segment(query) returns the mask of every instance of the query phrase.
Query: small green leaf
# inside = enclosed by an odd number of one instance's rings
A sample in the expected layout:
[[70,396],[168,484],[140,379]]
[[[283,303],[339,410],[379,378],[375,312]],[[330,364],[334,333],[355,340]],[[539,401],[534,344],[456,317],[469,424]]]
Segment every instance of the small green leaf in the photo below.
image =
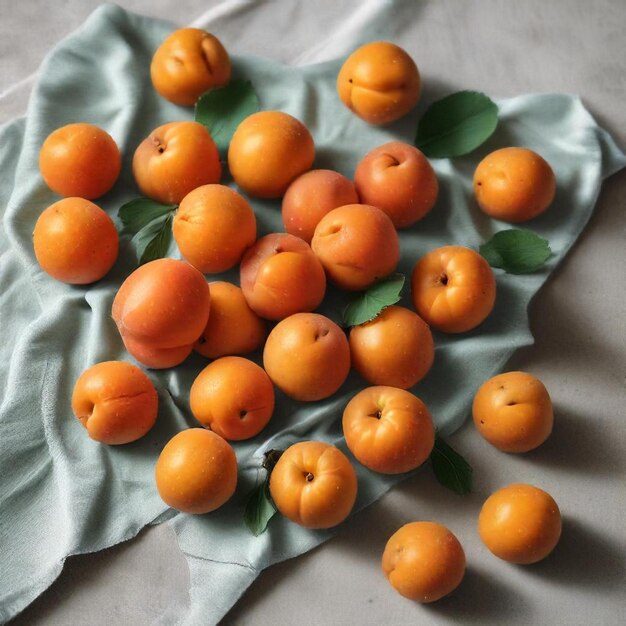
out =
[[472,488],[472,477],[473,471],[468,462],[440,437],[436,434],[434,447],[431,456],[431,460],[434,472],[437,479],[442,485],[460,495],[470,493]]
[[153,220],[146,225],[133,237],[131,241],[135,247],[138,261],[140,265],[144,264],[150,261],[167,256],[172,252],[172,227],[173,213],[170,212]]
[[548,241],[540,237],[535,233],[526,229],[509,229],[497,233],[486,243],[479,247],[479,252],[492,267],[501,268],[512,274],[520,274],[531,273],[541,268],[552,254]]
[[124,204],[118,211],[118,217],[123,225],[122,235],[127,234],[135,235],[152,221],[162,216],[172,212],[176,209],[176,205],[166,205],[144,197],[134,199]]
[[487,140],[495,130],[498,122],[498,109],[496,104],[484,93],[473,91],[461,91],[452,94],[432,104],[420,119],[414,144],[427,156],[434,158],[448,158],[468,154]]
[[256,536],[260,535],[265,531],[270,520],[276,512],[276,508],[271,499],[269,492],[268,478],[254,488],[249,494],[246,505],[244,515],[244,521],[250,532]]
[[195,120],[207,127],[221,154],[224,155],[227,151],[230,141],[238,125],[246,118],[257,111],[259,107],[258,98],[250,81],[233,80],[227,86],[211,90],[202,95],[198,100],[195,107]]
[[375,284],[366,291],[357,294],[347,306],[344,311],[343,316],[343,325],[347,327],[361,324],[370,321],[379,315],[385,308],[398,302],[401,298],[401,292],[404,285],[405,279],[404,275],[398,273],[384,279]]

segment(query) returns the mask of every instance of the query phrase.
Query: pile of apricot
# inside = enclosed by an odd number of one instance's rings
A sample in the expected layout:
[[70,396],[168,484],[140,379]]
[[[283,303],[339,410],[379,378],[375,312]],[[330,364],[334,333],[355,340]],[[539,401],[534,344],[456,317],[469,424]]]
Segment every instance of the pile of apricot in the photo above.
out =
[[[464,333],[476,328],[491,314],[496,297],[496,281],[490,266],[475,250],[453,244],[429,251],[416,261],[411,280],[413,309],[390,305],[372,320],[345,331],[329,318],[315,312],[325,298],[327,281],[350,293],[365,290],[396,271],[401,244],[397,229],[411,228],[435,207],[439,191],[435,171],[423,153],[407,143],[391,141],[363,155],[352,180],[337,171],[315,169],[315,138],[302,122],[281,111],[261,111],[243,119],[232,138],[226,160],[237,189],[220,183],[223,173],[218,150],[207,128],[194,121],[169,122],[155,129],[135,150],[131,168],[140,193],[154,201],[177,206],[172,221],[173,235],[183,260],[164,258],[142,265],[123,280],[113,301],[112,316],[128,354],[148,369],[178,367],[194,350],[211,361],[197,376],[189,391],[189,407],[199,426],[180,432],[165,445],[156,463],[156,486],[164,502],[181,511],[203,515],[229,501],[237,487],[237,460],[232,443],[257,436],[273,418],[276,387],[294,400],[312,403],[336,394],[353,368],[370,386],[356,394],[344,408],[342,422],[346,445],[353,458],[371,471],[397,475],[416,469],[429,458],[435,441],[435,427],[427,406],[409,390],[428,374],[435,356],[432,328],[444,333]],[[50,189],[64,197],[43,211],[34,228],[34,250],[41,268],[54,278],[72,284],[89,284],[106,276],[118,255],[118,234],[111,218],[93,202],[113,188],[121,169],[121,154],[113,138],[100,128],[80,122],[53,131],[40,149],[40,170]],[[329,528],[343,521],[353,509],[357,493],[357,477],[349,455],[322,441],[299,441],[284,451],[270,475],[269,488],[274,504],[287,519],[308,528]],[[146,435],[157,419],[158,394],[149,377],[138,366],[119,361],[94,364],[76,380],[72,409],[92,439],[107,444],[126,444]],[[336,81],[340,100],[358,116],[370,124],[388,124],[415,109],[422,86],[417,66],[404,50],[388,42],[374,42],[355,51],[343,65]],[[430,521],[405,525],[389,539],[382,561],[384,573],[400,593],[421,602],[432,602],[452,591],[462,580],[466,560],[462,546],[448,529]],[[526,485],[511,485],[486,500],[479,521],[480,535],[495,556],[522,564],[537,561],[552,551],[561,530],[558,506],[547,493]],[[473,411],[476,426],[487,441],[506,452],[525,452],[541,444],[552,431],[552,409],[548,393],[538,380],[525,373],[508,373],[486,382],[475,397]],[[554,174],[544,159],[528,149],[510,147],[492,153],[477,166],[474,182],[477,205],[491,217],[513,222],[534,218],[550,205],[555,191]],[[205,91],[228,84],[231,72],[229,55],[216,36],[188,27],[172,33],[155,52],[150,71],[157,93],[179,105],[192,105]],[[282,198],[283,231],[258,238],[255,213],[247,197]],[[205,278],[239,266],[239,285]],[[262,348],[262,366],[242,356]]]

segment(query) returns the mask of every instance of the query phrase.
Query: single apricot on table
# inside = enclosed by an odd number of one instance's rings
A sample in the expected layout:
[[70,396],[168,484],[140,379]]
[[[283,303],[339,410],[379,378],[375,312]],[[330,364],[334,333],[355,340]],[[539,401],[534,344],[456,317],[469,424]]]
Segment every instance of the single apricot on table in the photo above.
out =
[[400,253],[399,238],[391,220],[385,213],[376,207],[360,204],[353,204],[337,208],[329,212],[317,225],[311,244],[312,249],[323,265],[329,280],[341,288],[348,290],[363,290],[394,271],[398,264]]
[[449,594],[456,589],[464,577],[466,560],[463,548],[454,534],[447,528],[437,523],[428,521],[419,521],[404,525],[390,537],[385,548],[382,559],[382,569],[390,584],[402,595],[412,600],[422,603],[434,602]]
[[230,444],[214,432],[201,428],[191,428],[178,433],[166,444],[158,458],[155,469],[156,484],[160,496],[167,505],[180,511],[195,514],[204,514],[217,509],[227,502],[235,492],[237,481],[237,459],[234,451]]
[[256,239],[256,219],[252,207],[242,196],[228,186],[216,184],[199,186],[187,194],[183,199],[174,215],[172,226],[174,238],[183,257],[202,273],[219,273],[230,269],[240,261],[247,248],[253,244]]
[[357,480],[355,471],[345,454],[332,445],[317,441],[303,441],[292,445],[281,455],[270,476],[270,494],[278,510],[287,518],[305,528],[320,529],[333,527],[344,521],[353,508],[357,493]]
[[376,206],[388,215],[396,228],[407,228],[423,218],[434,206],[438,195],[438,183],[436,175],[428,160],[420,150],[404,142],[392,141],[370,151],[359,163],[355,172],[355,184],[361,203]]
[[150,68],[151,80],[157,92],[166,99],[176,104],[192,107],[202,94],[210,89],[225,86],[231,79],[231,64],[229,55],[217,37],[201,29],[195,28],[181,28],[170,34],[157,49],[152,59]]
[[468,331],[482,323],[491,312],[495,303],[496,291],[496,284],[492,269],[484,258],[472,249],[460,246],[445,246],[431,251],[422,257],[415,266],[412,275],[412,301],[419,315],[432,327],[447,333],[459,333]]
[[151,368],[168,368],[179,364],[190,354],[195,343],[206,328],[210,310],[210,289],[203,275],[190,264],[179,260],[166,258],[153,261],[141,266],[128,276],[119,289],[113,302],[112,315],[127,349],[138,361]]
[[255,350],[262,345],[266,335],[266,324],[248,305],[241,289],[232,283],[218,281],[209,283],[210,291],[210,313],[208,322],[201,336],[194,345],[194,349],[207,358],[214,359],[224,356],[246,354]]
[[288,188],[283,198],[282,205],[282,218],[286,232],[299,237],[308,243],[311,242],[315,229],[320,220],[330,211],[341,206],[358,203],[359,199],[354,184],[347,178],[338,172],[322,169],[308,171],[295,179]]
[[485,545],[495,556],[506,561],[519,564],[531,564],[544,559],[557,545],[561,532],[561,517],[558,505],[548,493],[536,487],[525,484],[511,484],[493,493],[485,502],[480,512],[478,526],[480,536]]
[[84,427],[91,438],[102,443],[115,445],[133,442],[144,436],[153,426],[157,418],[158,406],[158,394],[152,382],[142,370],[132,364],[121,361],[109,361],[99,363],[90,367],[81,374],[74,386],[72,397],[72,408],[75,415]]
[[304,124],[289,114],[278,111],[260,111],[243,120],[234,133],[228,149],[228,167],[237,185],[251,196],[263,198],[277,198],[283,196],[290,184],[299,176],[311,168],[315,155],[314,141],[309,131]]
[[221,165],[218,150],[208,130],[201,124],[193,121],[170,122],[155,129],[139,145],[134,154],[132,164],[133,175],[141,193],[149,198],[165,204],[179,204],[188,193],[200,186],[219,182],[221,175]]
[[39,264],[44,271],[57,280],[71,284],[88,284],[99,280],[107,274],[117,259],[119,247],[119,237],[112,219],[98,206],[86,199],[71,197],[56,202],[43,211],[36,222],[33,234],[34,251]]
[[343,431],[347,446],[360,463],[369,469],[386,474],[398,474],[410,471],[422,465],[429,457],[434,445],[434,427],[432,418],[425,404],[416,396],[405,390],[387,386],[373,386],[365,389],[355,395],[344,409],[342,421]]
[[486,156],[479,164],[474,175],[474,192],[480,208],[491,217],[508,222],[518,223],[530,220],[544,212],[553,201],[556,190],[556,182],[554,173],[548,162],[535,152],[527,148],[510,147],[497,150]]
[[313,313],[298,313],[286,318],[278,323],[270,333],[265,344],[263,356],[264,367],[274,384],[290,397],[302,401],[315,401],[329,397],[339,389],[347,377],[350,369],[350,349],[345,335],[339,326],[325,316]]
[[473,421],[478,431],[487,441],[500,450],[513,453],[523,453],[535,449],[547,439],[552,431],[553,423],[553,409],[550,395],[542,382],[530,374],[519,371],[513,371],[494,376],[483,384],[475,395],[473,403]]
[[39,156],[39,167],[45,182],[51,190],[65,197],[79,197],[87,199],[95,199],[103,195],[113,187],[121,171],[121,157],[119,149],[112,137],[105,131],[97,126],[84,123],[73,123],[62,127],[52,132],[43,143]]
[[324,297],[326,289],[326,279],[324,268],[307,243],[295,236],[285,233],[273,233],[261,238],[247,251],[242,260],[240,268],[240,282],[243,293],[251,309],[261,317],[272,320],[279,320],[299,312],[310,312],[319,306]]
[[236,356],[226,356],[216,360],[203,369],[193,382],[190,392],[190,407],[194,416],[202,425],[228,440],[239,440],[248,439],[258,434],[268,423],[273,413],[275,401],[273,385],[266,372],[257,364],[247,359]]
[[341,101],[358,116],[371,124],[382,125],[390,123],[406,115],[418,102],[421,92],[421,78],[416,64],[404,49],[390,42],[379,41],[365,44],[350,55],[341,68],[337,80],[337,88]]
[[349,337],[352,365],[362,377],[370,383],[377,385],[384,385],[406,389],[416,384],[429,372],[434,360],[434,341],[429,327],[415,312],[400,306],[389,306],[371,321],[352,327]]

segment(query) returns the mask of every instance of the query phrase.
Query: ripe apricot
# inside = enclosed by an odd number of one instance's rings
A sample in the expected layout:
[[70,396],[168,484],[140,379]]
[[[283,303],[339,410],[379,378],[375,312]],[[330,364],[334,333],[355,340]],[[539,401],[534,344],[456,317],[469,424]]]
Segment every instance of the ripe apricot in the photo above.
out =
[[403,526],[391,536],[386,545],[382,559],[382,569],[390,584],[402,595],[412,600],[422,603],[434,602],[449,594],[458,587],[464,577],[466,560],[463,548],[454,534],[444,526],[430,521],[411,522]]
[[92,439],[107,444],[124,444],[137,440],[145,435],[153,426],[157,418],[158,406],[158,395],[152,382],[142,370],[132,364],[121,361],[109,361],[99,363],[90,367],[81,374],[74,386],[72,398],[72,410]]
[[228,440],[239,440],[248,439],[258,434],[270,420],[274,409],[274,390],[271,380],[262,368],[250,360],[235,356],[226,356],[216,360],[203,369],[193,382],[190,392],[190,407],[194,416],[202,425]]
[[521,453],[534,449],[543,443],[551,433],[553,424],[553,409],[549,394],[542,382],[530,374],[518,371],[499,374],[482,384],[474,398],[473,405],[473,418],[476,428],[487,441],[504,452]]
[[182,362],[190,353],[194,344],[206,327],[210,309],[210,290],[204,276],[191,265],[183,261],[166,258],[153,261],[141,266],[127,277],[120,287],[113,302],[112,315],[127,349],[136,359],[148,367],[157,368],[172,367]]
[[506,561],[521,564],[530,564],[544,559],[554,548],[558,542],[561,532],[561,517],[558,505],[548,493],[536,487],[525,484],[512,484],[493,493],[485,502],[480,512],[478,526],[481,539],[489,550],[496,556]]
[[379,41],[365,44],[350,55],[341,68],[337,80],[337,89],[341,101],[358,116],[371,124],[382,125],[390,123],[404,116],[417,104],[421,91],[421,81],[419,72],[415,63],[405,50],[390,42]]
[[250,204],[239,194],[226,185],[212,184],[196,188],[185,196],[174,216],[173,223],[173,234],[182,256],[202,273],[219,273],[228,270],[240,261],[246,249],[253,244],[256,238],[256,219]]
[[266,198],[276,198],[282,196],[294,179],[311,168],[315,154],[314,141],[308,129],[297,119],[286,113],[278,111],[261,111],[250,116],[243,120],[233,135],[228,152],[228,165],[230,172],[238,186],[251,196]]
[[141,142],[135,151],[132,164],[133,174],[138,187],[145,196],[166,204],[179,204],[188,193],[200,186],[219,182],[221,175],[221,165],[218,150],[208,130],[201,124],[191,121],[168,123],[153,130],[148,137]]
[[255,350],[262,345],[266,332],[265,322],[249,307],[240,288],[233,284],[226,282],[209,282],[211,301],[209,320],[204,331],[194,346],[195,350],[204,356],[213,359],[228,355],[246,354]]
[[65,197],[75,196],[87,199],[95,199],[103,195],[113,187],[121,171],[121,157],[119,149],[112,137],[104,130],[94,125],[83,123],[73,123],[62,127],[52,132],[43,143],[39,155],[39,167],[45,182],[51,190]]
[[322,315],[311,313],[297,313],[279,322],[270,333],[264,347],[263,360],[265,369],[275,385],[292,398],[303,401],[315,401],[331,396],[340,388],[349,373],[350,365],[350,351],[348,342],[343,332],[334,322]]
[[230,81],[231,71],[230,57],[222,44],[214,35],[197,28],[181,28],[170,34],[157,49],[152,59],[150,70],[152,82],[157,92],[166,99],[174,103],[185,106],[192,106],[202,94],[210,89],[226,85]]
[[204,514],[217,509],[227,502],[235,492],[237,481],[237,460],[233,448],[221,437],[212,431],[201,428],[191,428],[178,433],[166,444],[158,458],[155,469],[156,484],[160,496],[167,505],[180,511],[195,514]]
[[427,324],[414,312],[400,306],[389,306],[374,319],[351,329],[349,339],[352,363],[353,367],[371,384],[384,385],[406,389],[413,386],[425,376],[432,366],[434,359],[434,344],[431,332]]
[[282,202],[282,217],[285,230],[292,235],[297,236],[310,243],[317,225],[322,218],[333,209],[344,205],[358,203],[359,199],[353,183],[343,175],[331,170],[311,170],[296,178],[287,189]]
[[438,181],[432,166],[420,150],[404,142],[392,141],[370,151],[359,163],[354,176],[356,188],[362,203],[372,205],[384,211],[391,219],[396,228],[404,228],[412,225],[426,215],[435,204],[438,194]]
[[405,390],[387,386],[375,386],[366,388],[354,396],[344,409],[342,421],[343,431],[347,446],[360,463],[374,471],[386,474],[400,474],[417,468],[428,459],[434,445],[434,428],[431,416],[426,406],[419,398]]
[[479,164],[474,175],[474,192],[480,208],[491,217],[508,222],[518,223],[532,219],[545,211],[553,201],[556,190],[556,182],[554,173],[550,165],[538,154],[530,149],[514,147],[498,149],[486,156]]
[[290,446],[279,459],[270,475],[270,494],[278,510],[287,518],[303,527],[314,529],[328,528],[338,525],[349,515],[355,503],[357,492],[357,479],[354,469],[346,456],[337,447],[318,441],[303,441]]
[[341,288],[349,290],[361,290],[393,272],[397,266],[400,252],[398,235],[389,217],[381,210],[372,206],[360,204],[353,204],[337,208],[329,212],[317,225],[311,244],[312,249],[323,265],[329,279]]
[[323,267],[307,243],[295,236],[284,233],[273,233],[261,238],[245,254],[240,266],[240,282],[243,293],[251,309],[263,318],[274,320],[279,320],[298,312],[308,312],[317,308],[324,298],[326,287],[326,279]]
[[46,208],[41,214],[36,222],[33,234],[34,251],[39,264],[44,271],[57,280],[72,284],[87,284],[97,281],[107,274],[117,259],[119,244],[119,237],[112,219],[98,206],[86,199],[70,197],[61,200]]
[[479,325],[491,312],[495,303],[496,284],[492,269],[484,258],[471,249],[460,246],[445,246],[431,251],[422,257],[415,265],[412,276],[412,297],[414,306],[419,314],[430,326],[447,333],[461,333],[472,329]]

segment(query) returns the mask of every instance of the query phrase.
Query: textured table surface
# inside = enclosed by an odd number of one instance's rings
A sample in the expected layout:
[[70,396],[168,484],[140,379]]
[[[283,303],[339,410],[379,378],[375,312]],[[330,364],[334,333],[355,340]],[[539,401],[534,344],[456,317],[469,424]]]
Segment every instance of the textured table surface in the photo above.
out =
[[[626,172],[607,180],[590,223],[572,252],[529,307],[535,345],[516,354],[507,369],[527,369],[545,382],[555,403],[555,431],[547,443],[530,454],[514,457],[491,450],[468,423],[451,440],[475,466],[475,493],[462,499],[440,487],[426,471],[407,481],[344,526],[335,539],[308,554],[265,571],[225,619],[228,624],[492,624],[623,624],[626,620],[626,532],[626,491],[623,480],[626,463],[626,251]],[[469,87],[498,97],[541,92],[577,92],[600,124],[610,131],[622,147],[626,146],[626,37],[626,3],[622,0],[574,0],[510,2],[492,0],[396,2],[390,27],[394,40],[411,52],[421,70],[426,90],[443,93]],[[168,527],[146,529],[134,540],[97,554],[69,558],[58,581],[17,619],[14,624],[152,624],[167,609],[187,606],[188,570]],[[184,24],[208,25],[233,53],[262,55],[289,63],[324,58],[325,42],[338,37],[363,6],[363,2],[216,2],[193,0],[120,0],[126,9]],[[24,113],[35,72],[45,53],[60,39],[78,26],[98,3],[93,0],[65,0],[51,6],[43,0],[0,1],[0,124]],[[469,567],[462,586],[450,597],[428,608],[413,604],[391,591],[378,566],[386,539],[403,523],[417,519],[435,519],[449,526],[464,544]],[[476,531],[477,514],[486,496],[501,485],[520,480],[536,484],[554,495],[564,516],[563,540],[545,562],[524,569],[496,560],[481,544]]]

